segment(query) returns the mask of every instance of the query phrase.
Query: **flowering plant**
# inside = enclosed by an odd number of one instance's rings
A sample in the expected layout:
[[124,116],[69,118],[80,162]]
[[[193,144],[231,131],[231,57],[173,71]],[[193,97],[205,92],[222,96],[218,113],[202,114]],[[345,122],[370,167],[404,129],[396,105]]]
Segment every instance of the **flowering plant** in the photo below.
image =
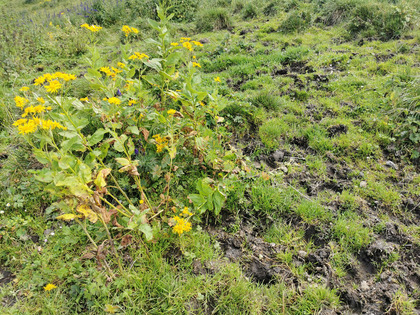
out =
[[[179,236],[191,230],[193,218],[198,217],[185,206],[191,202],[200,215],[207,210],[214,210],[217,215],[225,199],[225,187],[211,176],[231,173],[238,163],[233,150],[225,153],[218,124],[223,120],[217,115],[223,107],[223,100],[218,97],[216,88],[212,94],[202,87],[199,72],[200,65],[194,55],[194,49],[203,45],[188,38],[181,38],[177,43],[170,41],[168,29],[170,17],[166,17],[165,10],[158,8],[160,22],[150,21],[151,26],[159,32],[159,40],[150,39],[148,42],[154,45],[154,50],[149,53],[134,51],[128,43],[121,47],[121,60],[111,66],[103,61],[96,46],[90,47],[89,68],[84,78],[91,87],[91,93],[79,100],[68,95],[76,76],[59,72],[52,74],[45,74],[35,79],[33,88],[22,91],[15,99],[16,104],[23,112],[22,117],[14,124],[32,146],[34,155],[46,167],[35,172],[37,179],[47,183],[47,190],[57,197],[57,205],[62,213],[57,219],[78,221],[94,246],[99,250],[97,237],[90,235],[87,222],[101,226],[115,256],[119,257],[112,236],[114,232],[142,233],[147,241],[164,228]],[[204,178],[197,187],[201,195],[187,194],[196,186],[190,182],[204,174]],[[101,27],[86,26],[82,26],[94,32],[99,31]],[[176,215],[176,209],[185,209]]]

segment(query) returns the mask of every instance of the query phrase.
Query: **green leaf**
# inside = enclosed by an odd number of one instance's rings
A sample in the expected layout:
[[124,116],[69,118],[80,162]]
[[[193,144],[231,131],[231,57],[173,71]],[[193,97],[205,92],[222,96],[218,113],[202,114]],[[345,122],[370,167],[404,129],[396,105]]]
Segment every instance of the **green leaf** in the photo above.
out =
[[168,55],[168,57],[166,59],[166,65],[168,66],[175,65],[181,57],[182,56],[181,52],[177,51]]
[[35,149],[34,148],[33,153],[35,157],[39,162],[43,164],[47,164],[49,162],[48,155],[43,151],[39,149]]
[[99,78],[103,77],[102,76],[100,72],[96,70],[89,68],[87,70],[88,74],[89,74],[94,77]]
[[147,224],[142,224],[138,226],[139,231],[143,232],[147,241],[149,241],[153,239],[153,231],[150,225],[146,223]]
[[89,146],[92,146],[96,144],[102,140],[104,136],[108,131],[102,128],[98,128],[93,135],[89,138],[88,143]]
[[144,62],[145,65],[157,71],[158,72],[162,70],[162,66],[160,61],[163,59],[155,58]]
[[128,159],[124,158],[118,158],[114,159],[121,165],[123,166],[127,166],[130,165],[130,161]]
[[133,126],[126,127],[128,128],[126,130],[132,133],[132,134],[139,135],[139,130],[137,126],[133,125]]
[[214,212],[216,216],[219,215],[223,205],[226,198],[227,197],[223,194],[217,189],[214,193],[213,195],[214,211]]
[[124,149],[124,144],[127,139],[127,135],[124,134],[114,140],[117,140],[114,143],[114,149],[119,152],[124,152],[125,148]]
[[209,184],[212,180],[209,178],[204,178],[200,180],[197,183],[196,187],[197,189],[200,193],[200,195],[204,196],[208,196],[212,194],[213,192],[213,190]]
[[63,141],[61,144],[61,148],[63,152],[64,153],[68,151],[74,150],[79,151],[83,151],[85,150],[85,146],[82,144],[82,140],[80,139],[79,135],[77,135],[72,138],[68,140]]
[[70,155],[65,155],[60,159],[58,164],[61,169],[67,169],[72,168],[73,170],[77,162],[77,159]]
[[34,177],[35,177],[35,179],[42,182],[49,183],[53,181],[54,177],[54,173],[50,170],[46,169],[41,169],[43,170],[37,170],[37,171]]

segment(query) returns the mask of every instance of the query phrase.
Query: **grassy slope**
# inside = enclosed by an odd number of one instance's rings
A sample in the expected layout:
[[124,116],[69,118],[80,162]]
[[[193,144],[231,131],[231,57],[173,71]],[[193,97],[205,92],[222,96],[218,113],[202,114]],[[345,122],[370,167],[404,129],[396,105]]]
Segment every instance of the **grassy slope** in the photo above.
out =
[[[127,249],[125,255],[127,274],[110,282],[94,260],[79,259],[89,250],[85,237],[76,225],[60,225],[44,200],[48,200],[24,173],[33,163],[24,149],[15,149],[15,140],[2,140],[2,153],[9,153],[9,159],[3,159],[4,192],[0,201],[5,212],[1,218],[0,269],[11,271],[17,278],[1,288],[2,313],[102,313],[108,304],[118,307],[118,312],[130,314],[192,313],[249,314],[270,313],[311,314],[322,309],[331,310],[412,313],[418,308],[420,243],[419,214],[420,177],[417,169],[395,145],[392,138],[396,126],[388,116],[393,108],[399,86],[403,87],[419,74],[419,38],[410,36],[385,42],[373,41],[345,40],[345,30],[339,26],[328,28],[312,27],[302,32],[288,34],[276,31],[286,14],[280,14],[274,18],[259,18],[248,21],[236,20],[234,29],[194,35],[195,39],[207,38],[210,42],[196,55],[203,68],[204,81],[209,83],[218,75],[222,80],[222,91],[231,104],[224,113],[227,128],[234,131],[232,145],[242,149],[257,169],[268,174],[270,178],[241,183],[234,187],[223,211],[223,219],[210,228],[195,229],[184,238],[182,253],[177,242],[163,238],[145,246],[140,242]],[[81,71],[77,56],[49,53],[35,61],[44,71],[71,68],[76,72]],[[11,99],[17,88],[29,82],[35,73],[30,69],[15,81],[7,81],[0,94]],[[120,38],[116,27],[105,30],[101,40],[104,51],[111,51]],[[192,34],[192,25],[178,25],[177,32],[182,35]],[[47,294],[42,287],[51,281],[59,287]],[[15,136],[9,129],[0,131],[10,139]],[[396,163],[398,170],[386,166],[387,160]],[[45,235],[48,229],[54,230],[54,235]]]

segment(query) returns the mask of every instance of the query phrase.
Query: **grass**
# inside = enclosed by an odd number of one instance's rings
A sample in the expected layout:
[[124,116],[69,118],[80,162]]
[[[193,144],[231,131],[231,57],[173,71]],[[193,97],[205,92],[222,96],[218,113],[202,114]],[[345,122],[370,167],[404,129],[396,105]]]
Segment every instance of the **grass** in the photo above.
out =
[[[133,235],[133,242],[125,248],[116,229],[111,231],[122,254],[124,273],[110,278],[79,225],[57,221],[58,209],[50,195],[28,170],[40,167],[12,125],[18,114],[12,100],[22,85],[31,85],[32,79],[42,73],[69,70],[81,77],[87,70],[82,61],[88,54],[89,36],[78,28],[83,21],[101,24],[105,28],[97,38],[104,64],[120,60],[120,44],[126,40],[120,31],[123,24],[138,27],[142,32],[129,45],[146,53],[152,46],[143,40],[156,34],[146,23],[146,18],[155,18],[153,2],[127,1],[124,8],[110,1],[87,19],[73,11],[73,1],[16,1],[12,9],[9,1],[0,1],[0,11],[4,21],[0,34],[0,188],[0,272],[11,271],[17,278],[0,287],[3,314],[108,313],[186,314],[312,314],[326,310],[344,311],[349,309],[339,290],[351,290],[361,284],[355,273],[364,272],[367,264],[362,259],[373,241],[379,239],[397,244],[395,251],[376,270],[379,274],[363,274],[363,280],[382,283],[380,274],[387,271],[396,285],[391,298],[379,300],[378,312],[410,314],[418,310],[419,289],[400,279],[419,271],[410,269],[407,258],[413,255],[407,248],[420,243],[417,214],[420,177],[418,173],[418,85],[419,69],[418,1],[389,3],[381,1],[215,1],[174,1],[172,37],[190,36],[206,43],[196,54],[202,73],[202,84],[210,90],[217,76],[222,80],[217,89],[223,97],[220,130],[230,136],[229,150],[243,151],[241,158],[248,168],[232,169],[225,175],[227,199],[219,216],[207,213],[194,222],[192,231],[179,238],[165,233],[149,243],[138,233]],[[183,179],[176,189],[179,194],[195,193],[196,180],[207,170],[199,169],[176,175]],[[255,259],[281,271],[275,274],[269,284],[256,281],[250,267]],[[80,80],[71,93],[78,98],[88,96],[93,90]],[[104,239],[100,229],[93,224],[87,228],[94,239]],[[243,256],[237,259],[228,259],[227,249],[240,250]],[[115,267],[110,247],[105,243],[107,260]],[[58,287],[48,292],[42,288],[52,282]],[[261,239],[261,247],[254,248],[253,238]],[[277,150],[285,155],[272,163]],[[399,169],[386,166],[387,160],[395,163]],[[239,238],[238,243],[230,244],[229,238]],[[121,183],[129,188],[130,183],[121,178]],[[370,298],[366,291],[359,299]],[[219,157],[228,165],[229,157]]]

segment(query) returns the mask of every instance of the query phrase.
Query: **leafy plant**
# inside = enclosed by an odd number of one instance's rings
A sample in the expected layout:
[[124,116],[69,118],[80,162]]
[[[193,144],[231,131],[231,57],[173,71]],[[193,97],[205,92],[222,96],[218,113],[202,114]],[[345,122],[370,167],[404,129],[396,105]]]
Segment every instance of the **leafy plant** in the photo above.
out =
[[[92,90],[92,94],[79,100],[68,95],[77,76],[61,72],[47,73],[35,79],[34,88],[24,87],[20,90],[22,94],[15,97],[16,106],[22,110],[22,118],[13,123],[32,147],[32,152],[44,168],[33,172],[38,180],[48,185],[44,188],[58,199],[57,207],[64,213],[56,219],[78,222],[95,248],[100,251],[98,241],[88,232],[87,223],[98,224],[109,243],[114,244],[112,230],[143,234],[146,240],[152,240],[154,233],[162,229],[161,223],[166,222],[173,232],[180,235],[190,230],[193,213],[185,207],[182,199],[187,196],[178,196],[176,187],[183,179],[182,175],[200,167],[214,171],[230,173],[235,168],[236,154],[232,151],[224,153],[217,125],[221,120],[217,115],[224,105],[217,95],[217,89],[211,94],[202,88],[198,70],[202,66],[192,57],[194,48],[202,46],[199,42],[183,37],[177,42],[171,42],[168,29],[168,22],[173,15],[166,17],[166,9],[158,8],[159,22],[150,20],[150,24],[159,34],[159,40],[149,39],[155,58],[132,50],[130,44],[121,46],[122,60],[115,65],[105,65],[95,45],[90,47],[90,57],[86,59],[89,67],[84,79]],[[208,209],[218,216],[225,198],[224,190],[217,181],[207,176],[196,185],[200,195],[192,196],[198,216]],[[100,31],[100,27],[85,24],[81,26],[94,33]],[[113,245],[111,247],[115,258],[120,257]],[[118,258],[120,271],[122,266]]]

